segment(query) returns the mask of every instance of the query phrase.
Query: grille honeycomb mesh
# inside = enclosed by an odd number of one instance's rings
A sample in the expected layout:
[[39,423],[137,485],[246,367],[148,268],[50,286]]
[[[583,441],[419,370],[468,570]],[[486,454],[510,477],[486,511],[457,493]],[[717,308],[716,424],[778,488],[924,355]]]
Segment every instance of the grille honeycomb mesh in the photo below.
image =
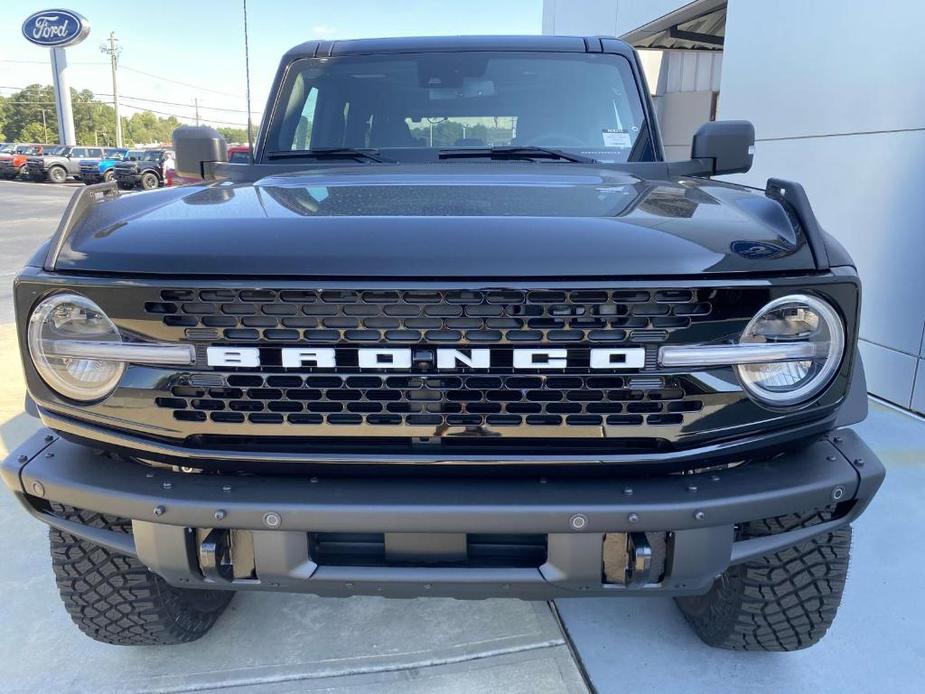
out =
[[646,290],[376,290],[172,289],[161,291],[160,300],[145,302],[145,313],[161,316],[164,325],[194,330],[210,329],[217,338],[238,342],[387,343],[410,344],[421,342],[452,344],[493,343],[569,343],[660,342],[668,338],[668,331],[710,318],[712,305],[699,291],[684,289]]
[[608,375],[566,375],[562,376],[512,375],[419,376],[415,375],[282,375],[232,374],[224,375],[220,386],[175,385],[170,396],[157,398],[156,406],[171,409],[180,421],[265,424],[330,425],[493,426],[628,426],[681,424],[684,414],[702,410],[702,401],[688,398],[676,378],[648,378],[644,388],[637,388],[630,378]]

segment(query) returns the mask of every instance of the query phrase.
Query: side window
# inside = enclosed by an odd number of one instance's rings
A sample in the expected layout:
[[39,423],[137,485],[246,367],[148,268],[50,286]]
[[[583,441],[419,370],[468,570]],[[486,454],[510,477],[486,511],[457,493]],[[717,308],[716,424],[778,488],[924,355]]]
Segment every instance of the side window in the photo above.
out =
[[92,158],[102,158],[102,150],[99,148],[88,148],[88,156]]
[[76,147],[71,150],[71,158],[87,158],[87,149],[82,147]]
[[311,87],[305,101],[293,139],[291,150],[299,150],[310,149],[311,141],[312,126],[314,121],[317,103],[318,91],[316,87]]

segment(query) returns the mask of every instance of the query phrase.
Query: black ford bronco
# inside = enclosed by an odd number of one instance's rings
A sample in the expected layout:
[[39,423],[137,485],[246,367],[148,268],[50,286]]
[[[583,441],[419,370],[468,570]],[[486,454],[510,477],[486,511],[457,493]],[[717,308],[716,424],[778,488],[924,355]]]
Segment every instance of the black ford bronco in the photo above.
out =
[[123,190],[138,188],[145,190],[152,190],[165,185],[168,179],[168,173],[174,166],[174,155],[172,151],[163,149],[149,149],[147,150],[130,150],[122,159],[113,165],[113,174],[118,187]]
[[758,190],[712,178],[750,169],[755,132],[747,121],[706,123],[694,137],[690,161],[666,162],[651,100],[634,50],[614,39],[557,37],[459,37],[309,42],[286,53],[279,68],[250,163],[227,164],[225,144],[213,129],[184,127],[174,134],[178,173],[199,183],[126,198],[109,182],[77,190],[56,232],[15,280],[15,301],[30,411],[45,425],[2,464],[3,478],[29,513],[49,525],[52,561],[62,599],[78,627],[94,639],[116,644],[163,644],[195,640],[211,627],[237,590],[349,595],[553,598],[573,596],[672,596],[702,640],[732,649],[794,650],[817,643],[833,621],[845,584],[852,527],[879,488],[885,469],[850,426],[866,417],[866,382],[856,347],[861,286],[851,257],[819,226],[800,184],[774,179]]

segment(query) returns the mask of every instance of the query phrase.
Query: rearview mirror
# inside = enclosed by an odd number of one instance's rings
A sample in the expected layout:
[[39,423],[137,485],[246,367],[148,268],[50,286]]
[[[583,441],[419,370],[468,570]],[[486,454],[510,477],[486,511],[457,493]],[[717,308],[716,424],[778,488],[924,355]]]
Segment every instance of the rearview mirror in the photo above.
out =
[[224,138],[213,128],[206,126],[181,126],[173,131],[172,138],[175,155],[175,169],[180,176],[196,179],[203,179],[212,176],[207,176],[206,164],[214,162],[227,162],[227,146]]
[[706,175],[715,175],[748,172],[752,166],[754,151],[755,133],[754,126],[748,121],[738,120],[708,122],[701,126],[693,136],[691,158],[712,160],[711,171]]

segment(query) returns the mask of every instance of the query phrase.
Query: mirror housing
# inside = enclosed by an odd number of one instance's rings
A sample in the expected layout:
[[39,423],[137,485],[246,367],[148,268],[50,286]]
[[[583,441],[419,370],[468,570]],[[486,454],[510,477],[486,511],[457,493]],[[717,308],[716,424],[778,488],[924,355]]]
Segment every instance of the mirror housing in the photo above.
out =
[[748,121],[738,120],[708,122],[699,127],[693,137],[691,155],[692,160],[707,160],[712,163],[705,175],[716,175],[748,172],[752,165],[754,152],[755,132],[754,126]]
[[227,146],[224,138],[213,128],[206,126],[180,126],[173,131],[172,136],[173,147],[175,154],[175,169],[179,175],[186,178],[199,179],[211,178],[211,174],[208,174],[206,164],[214,162],[227,162]]

